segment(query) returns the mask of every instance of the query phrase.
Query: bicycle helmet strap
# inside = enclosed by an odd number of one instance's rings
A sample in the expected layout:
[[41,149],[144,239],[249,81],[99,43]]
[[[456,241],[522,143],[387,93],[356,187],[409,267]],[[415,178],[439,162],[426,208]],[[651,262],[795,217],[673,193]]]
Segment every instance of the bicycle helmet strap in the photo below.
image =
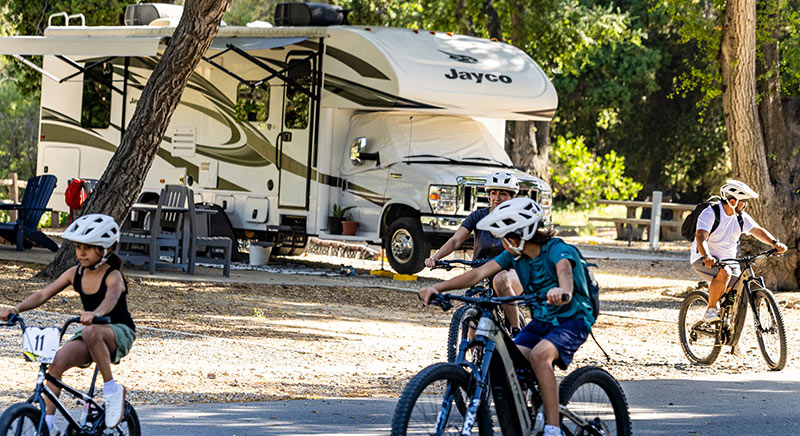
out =
[[81,266],[78,267],[82,269],[83,270],[84,269],[95,270],[96,269],[103,264],[106,263],[113,251],[111,248],[104,248],[104,253],[102,258],[96,263],[95,264],[85,268]]

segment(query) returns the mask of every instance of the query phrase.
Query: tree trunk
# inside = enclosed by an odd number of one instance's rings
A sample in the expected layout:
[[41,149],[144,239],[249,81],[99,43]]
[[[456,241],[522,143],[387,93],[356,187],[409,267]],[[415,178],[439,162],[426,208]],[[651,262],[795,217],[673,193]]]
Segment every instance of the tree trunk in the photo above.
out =
[[[550,125],[549,121],[534,122],[530,121],[509,121],[508,124],[505,148],[515,166],[544,180],[549,184],[550,180],[549,163]],[[509,4],[511,26],[510,31],[511,43],[522,50],[526,50],[527,40],[526,28],[523,22],[523,14],[528,13],[529,4],[520,0],[512,0]]]
[[505,149],[515,167],[538,177],[549,183],[550,178],[549,169],[549,122],[517,121],[507,121]]
[[465,12],[467,9],[467,4],[466,0],[458,0],[455,10],[455,14],[454,18],[458,26],[458,33],[464,35],[469,35],[474,36],[472,21],[472,17],[468,14],[465,18]]
[[486,16],[486,27],[490,37],[498,40],[499,41],[503,40],[501,27],[501,23],[498,15],[494,6],[493,0],[485,0],[484,9]]
[[[788,172],[798,163],[768,161],[766,138],[771,141],[769,147],[777,147],[776,151],[785,149],[778,143],[782,134],[779,123],[783,123],[779,103],[779,86],[775,89],[773,84],[764,84],[768,93],[778,93],[772,96],[762,95],[763,102],[761,119],[758,112],[759,107],[756,92],[756,0],[731,0],[726,3],[723,19],[722,39],[719,56],[722,80],[724,113],[734,178],[741,180],[757,190],[762,196],[748,206],[748,210],[759,223],[791,247],[796,247],[798,242],[797,199],[786,186],[788,180],[770,180],[770,168],[776,166],[785,166]],[[798,279],[797,267],[798,261],[797,250],[792,250],[786,255],[762,267],[768,286],[779,290],[797,289]],[[762,131],[762,118],[765,123]]]
[[[83,214],[100,213],[111,215],[119,224],[124,221],[141,190],[146,176],[152,164],[172,115],[180,100],[186,83],[219,30],[221,19],[231,0],[187,0],[179,23],[161,59],[147,82],[121,143],[83,209]],[[54,278],[76,263],[73,245],[66,240],[51,263],[36,276],[42,278]]]

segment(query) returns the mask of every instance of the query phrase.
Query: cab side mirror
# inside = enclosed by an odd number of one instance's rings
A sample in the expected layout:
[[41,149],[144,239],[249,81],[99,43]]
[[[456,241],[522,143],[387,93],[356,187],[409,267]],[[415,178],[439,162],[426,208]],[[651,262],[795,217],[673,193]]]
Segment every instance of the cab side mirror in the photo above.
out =
[[378,152],[373,153],[361,152],[367,145],[367,141],[365,137],[360,137],[355,139],[350,149],[350,160],[354,166],[358,166],[362,164],[364,160],[374,160],[376,163],[376,165],[380,165],[380,160]]

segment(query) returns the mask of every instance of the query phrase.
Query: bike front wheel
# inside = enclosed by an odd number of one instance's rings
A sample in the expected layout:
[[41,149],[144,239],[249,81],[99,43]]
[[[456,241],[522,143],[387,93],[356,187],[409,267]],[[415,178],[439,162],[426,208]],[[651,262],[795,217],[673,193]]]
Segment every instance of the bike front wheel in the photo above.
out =
[[[754,307],[755,307],[758,320],[756,323],[756,316],[754,316],[756,335],[761,352],[770,370],[776,371],[781,370],[785,367],[787,360],[787,345],[786,334],[782,314],[778,305],[772,292],[766,289],[760,288],[753,292]],[[759,328],[758,322],[762,327]]]
[[627,401],[621,386],[609,373],[598,367],[582,367],[571,373],[561,382],[559,390],[559,398],[562,408],[560,419],[561,427],[567,436],[595,434],[586,427],[587,425],[603,435],[612,435],[627,436],[631,435],[631,424]]
[[718,322],[709,324],[702,321],[708,304],[708,294],[704,291],[697,290],[690,293],[684,298],[679,314],[679,340],[684,353],[689,360],[695,363],[710,365],[715,361],[719,354],[721,349],[719,329],[721,324]]
[[[451,363],[440,363],[425,368],[412,379],[405,388],[395,409],[391,432],[391,436],[422,435],[460,435],[466,421],[471,419],[465,417],[456,405],[455,398],[460,395],[471,399],[475,384],[469,373],[459,366]],[[490,413],[485,401],[480,403],[474,420],[473,433],[482,436],[491,436],[493,433]]]
[[34,406],[28,403],[21,403],[10,406],[0,417],[0,436],[49,436],[48,428],[43,423],[41,433],[38,429],[40,423],[41,411]]
[[468,329],[464,330],[464,321],[466,320],[470,306],[466,305],[459,308],[454,312],[450,322],[447,347],[447,356],[448,362],[455,362],[457,358],[461,341],[469,334]]

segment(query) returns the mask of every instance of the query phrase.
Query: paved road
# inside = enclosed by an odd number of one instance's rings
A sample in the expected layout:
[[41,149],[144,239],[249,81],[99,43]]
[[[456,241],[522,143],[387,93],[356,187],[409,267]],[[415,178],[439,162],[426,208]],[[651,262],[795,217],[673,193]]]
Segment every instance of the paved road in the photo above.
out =
[[[800,432],[800,409],[796,406],[800,400],[800,371],[779,372],[744,376],[726,375],[713,379],[631,381],[622,383],[629,401],[635,435],[749,436],[759,434],[791,435]],[[138,408],[145,435],[194,436],[328,435],[388,435],[392,414],[396,399],[373,399],[337,399],[282,401],[258,403],[216,404],[199,404],[182,407],[168,406],[143,406]]]

